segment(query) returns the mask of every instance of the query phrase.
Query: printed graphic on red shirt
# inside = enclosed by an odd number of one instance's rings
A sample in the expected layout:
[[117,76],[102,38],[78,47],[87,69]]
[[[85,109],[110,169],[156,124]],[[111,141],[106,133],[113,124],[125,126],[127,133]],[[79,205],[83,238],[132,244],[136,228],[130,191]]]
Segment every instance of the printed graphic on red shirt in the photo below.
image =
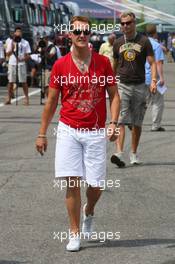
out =
[[[73,61],[70,53],[58,60],[55,64],[52,71],[51,75],[50,88],[57,89],[61,92],[61,99],[62,107],[60,113],[60,121],[75,128],[87,128],[91,129],[95,127],[100,128],[105,126],[106,114],[106,100],[105,95],[107,86],[115,86],[115,81],[109,59],[94,52],[93,51],[92,56],[91,63],[89,67],[89,71],[84,74],[82,74],[76,66]],[[108,78],[109,76],[110,82],[109,82]]]
[[88,86],[85,87],[85,85],[80,83],[81,84],[74,83],[71,88],[68,92],[70,96],[70,99],[68,99],[68,102],[74,106],[76,108],[82,112],[87,113],[93,110],[97,103],[99,103],[102,99],[100,95],[102,92],[102,88],[97,86],[97,84],[88,83]]

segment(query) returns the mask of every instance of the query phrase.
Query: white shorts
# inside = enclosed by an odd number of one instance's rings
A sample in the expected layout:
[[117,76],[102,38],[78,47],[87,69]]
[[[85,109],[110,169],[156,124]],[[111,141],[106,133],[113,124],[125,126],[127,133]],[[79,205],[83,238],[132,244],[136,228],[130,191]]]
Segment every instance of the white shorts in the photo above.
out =
[[[27,79],[27,75],[26,66],[25,64],[23,65],[18,65],[18,79],[20,83],[26,83]],[[16,66],[14,65],[8,65],[8,80],[11,84],[12,83],[16,82]]]
[[59,122],[57,133],[56,151],[55,160],[55,177],[80,177],[90,185],[94,187],[98,187],[101,186],[100,182],[105,180],[106,174],[106,138],[104,134],[94,133],[94,131],[83,131],[77,130],[68,126],[61,122]]

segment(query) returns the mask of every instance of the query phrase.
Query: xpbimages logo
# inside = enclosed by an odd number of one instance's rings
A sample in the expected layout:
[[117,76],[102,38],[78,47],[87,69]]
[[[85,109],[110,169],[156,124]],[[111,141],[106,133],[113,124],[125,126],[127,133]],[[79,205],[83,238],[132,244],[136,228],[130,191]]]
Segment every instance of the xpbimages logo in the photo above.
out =
[[112,83],[119,84],[120,82],[120,76],[116,75],[115,77],[111,75],[107,76],[99,75],[101,76],[96,76],[96,74],[91,75],[93,76],[85,75],[87,76],[76,75],[78,76],[71,75],[71,73],[67,74],[69,75],[63,75],[53,76],[54,78],[54,84],[58,84],[62,86],[62,85],[67,84],[65,85],[72,84],[87,84],[85,83],[92,84],[100,84],[98,85],[103,86],[107,83],[108,84],[114,84]]
[[93,33],[103,34],[107,32],[108,33],[112,33],[121,31],[120,30],[120,24],[106,24],[102,23],[98,24],[91,24],[91,27],[87,25],[75,25],[70,23],[70,22],[67,24],[57,24],[59,25],[54,24],[54,31],[57,32],[57,31],[61,33],[73,32],[75,30],[89,30]]
[[77,134],[78,133],[84,134],[88,135],[87,134],[101,137],[102,138],[106,138],[113,135],[113,133],[117,136],[121,135],[120,134],[120,128],[118,127],[117,126],[113,132],[113,129],[109,127],[105,128],[98,128],[100,129],[95,128],[95,127],[91,129],[87,128],[83,128],[71,129],[73,128],[69,126],[64,130],[58,128],[54,128],[53,135],[58,137],[58,136],[62,135],[67,136],[73,136]]
[[54,240],[58,240],[62,243],[63,241],[68,239],[73,238],[79,237],[82,240],[97,240],[101,243],[105,242],[107,240],[120,240],[120,232],[103,231],[97,232],[94,231],[90,233],[84,233],[80,232],[79,234],[72,233],[70,230],[67,232],[53,232],[53,238]]
[[84,187],[85,188],[89,186],[98,187],[102,190],[105,190],[106,188],[110,189],[111,188],[120,188],[121,182],[120,184],[120,179],[116,179],[114,180],[110,179],[97,181],[95,180],[93,180],[91,184],[89,184],[84,180],[79,179],[78,181],[74,180],[75,179],[68,178],[67,180],[65,179],[54,179],[53,184],[53,188],[57,188],[57,189],[62,191],[63,190],[69,188],[76,188],[74,187],[80,188]]

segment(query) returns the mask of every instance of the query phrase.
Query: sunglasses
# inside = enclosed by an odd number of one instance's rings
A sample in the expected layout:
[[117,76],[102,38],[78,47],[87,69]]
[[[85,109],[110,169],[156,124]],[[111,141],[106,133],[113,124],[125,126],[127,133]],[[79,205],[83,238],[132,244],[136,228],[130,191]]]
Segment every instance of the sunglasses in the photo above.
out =
[[123,22],[119,23],[123,26],[126,25],[130,25],[130,24],[134,22],[132,21],[126,21],[128,22]]
[[90,35],[91,31],[89,30],[75,30],[71,32],[74,33],[72,34],[79,36],[77,35],[81,35],[83,31],[83,36],[84,35],[86,36]]

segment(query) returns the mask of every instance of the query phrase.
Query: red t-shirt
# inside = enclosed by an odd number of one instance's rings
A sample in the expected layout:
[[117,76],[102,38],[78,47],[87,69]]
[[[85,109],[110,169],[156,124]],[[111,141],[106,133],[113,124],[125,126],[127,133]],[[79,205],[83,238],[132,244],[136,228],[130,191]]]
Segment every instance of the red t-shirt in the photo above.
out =
[[114,86],[116,82],[111,66],[110,62],[108,58],[99,54],[93,51],[91,61],[89,68],[89,72],[82,74],[73,61],[72,57],[70,53],[56,61],[52,69],[49,87],[61,91],[61,102],[62,106],[60,112],[60,121],[74,128],[86,128],[90,129],[95,128],[101,128],[105,127],[106,115],[106,86]]

